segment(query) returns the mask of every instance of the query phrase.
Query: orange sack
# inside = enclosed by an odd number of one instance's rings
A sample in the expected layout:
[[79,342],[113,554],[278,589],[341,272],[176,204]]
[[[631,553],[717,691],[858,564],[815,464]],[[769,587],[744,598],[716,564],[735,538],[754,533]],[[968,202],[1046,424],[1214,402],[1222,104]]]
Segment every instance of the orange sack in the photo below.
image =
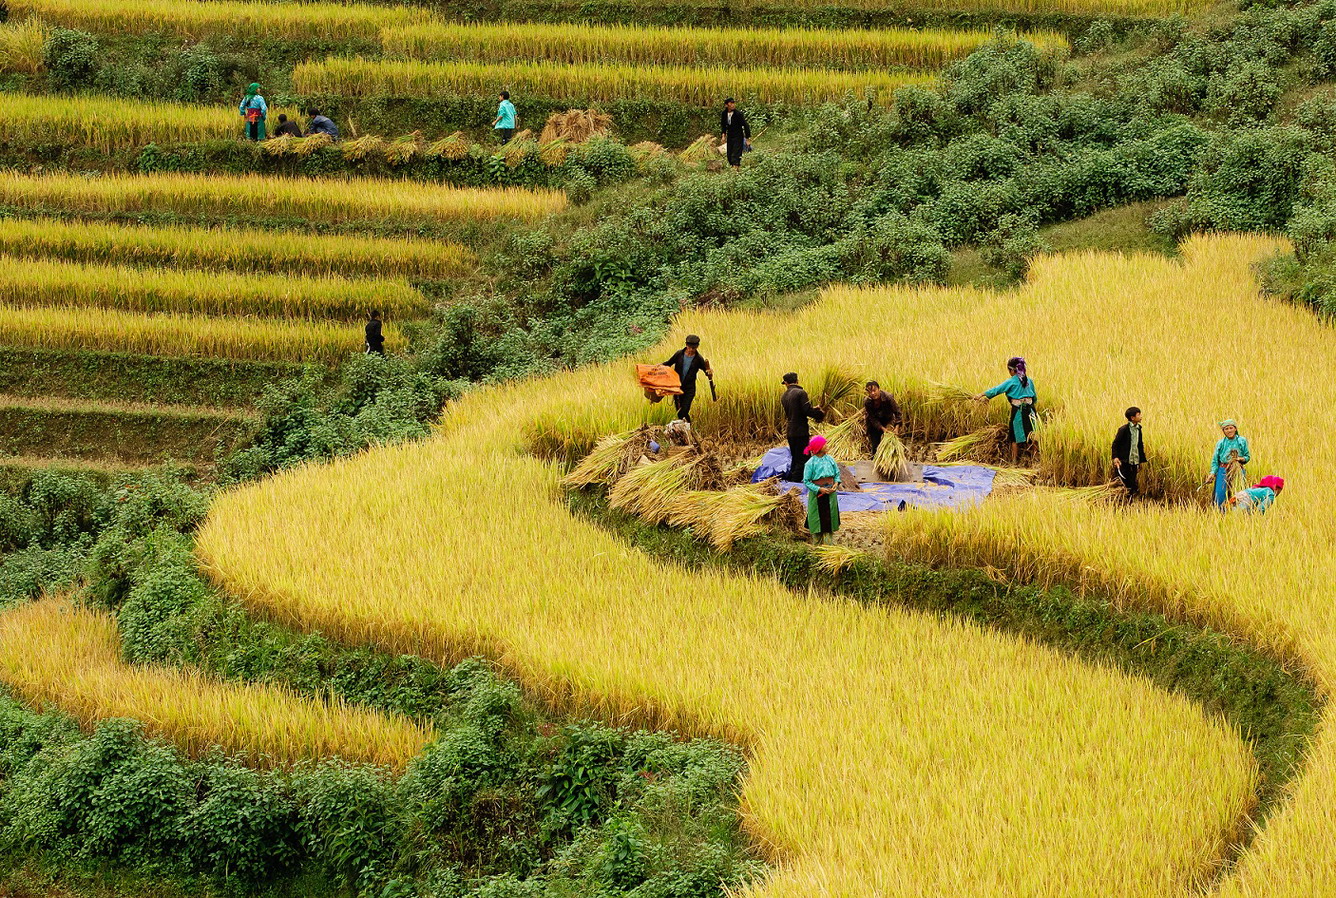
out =
[[676,371],[671,367],[660,365],[637,364],[636,371],[638,382],[644,390],[646,398],[653,402],[660,402],[664,396],[682,395],[680,379]]

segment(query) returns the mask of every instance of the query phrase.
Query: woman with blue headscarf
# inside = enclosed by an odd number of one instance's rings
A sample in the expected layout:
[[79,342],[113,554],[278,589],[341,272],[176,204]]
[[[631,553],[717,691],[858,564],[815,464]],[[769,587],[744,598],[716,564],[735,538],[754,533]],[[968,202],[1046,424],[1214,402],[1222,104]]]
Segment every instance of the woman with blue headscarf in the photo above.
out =
[[[1217,507],[1224,511],[1231,493],[1247,487],[1244,467],[1250,462],[1250,449],[1247,439],[1240,434],[1236,422],[1232,419],[1226,419],[1218,423],[1223,435],[1217,444],[1212,457],[1212,476],[1214,489],[1214,501]],[[1238,482],[1233,490],[1230,485],[1231,476]]]
[[985,402],[998,395],[1005,394],[1011,407],[1007,430],[1007,440],[1010,444],[1011,464],[1017,464],[1020,445],[1030,445],[1033,428],[1033,414],[1037,396],[1032,380],[1028,378],[1025,359],[1021,357],[1013,357],[1006,362],[1010,377],[1002,383],[976,396],[977,401]]
[[251,82],[239,106],[239,111],[246,125],[246,138],[253,141],[262,141],[266,139],[267,104],[260,92],[260,84]]

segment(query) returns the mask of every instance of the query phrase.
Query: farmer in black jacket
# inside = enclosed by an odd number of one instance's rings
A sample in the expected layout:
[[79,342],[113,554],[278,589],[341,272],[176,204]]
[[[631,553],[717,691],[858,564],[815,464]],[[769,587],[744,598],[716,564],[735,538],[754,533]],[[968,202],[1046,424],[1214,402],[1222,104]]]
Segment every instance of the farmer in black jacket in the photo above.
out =
[[1140,465],[1146,460],[1147,454],[1141,427],[1142,413],[1138,407],[1130,407],[1125,412],[1127,423],[1118,429],[1112,444],[1112,463],[1116,474],[1127,489],[1129,501],[1139,495],[1138,473]]
[[703,371],[708,379],[712,381],[713,371],[707,359],[700,355],[698,349],[701,340],[696,334],[686,336],[684,348],[678,350],[663,364],[674,369],[678,375],[681,383],[682,395],[673,396],[678,419],[690,422],[690,411],[695,397],[697,376]]
[[791,455],[790,469],[785,479],[790,482],[802,483],[806,457],[804,453],[811,439],[808,419],[819,421],[824,420],[824,410],[811,405],[807,392],[798,383],[797,373],[790,372],[783,375],[782,382],[785,388],[781,403],[787,422],[786,435]]
[[740,167],[742,155],[751,135],[750,128],[744,113],[736,108],[735,98],[730,97],[725,100],[725,107],[721,114],[721,124],[720,128],[723,141],[726,145],[728,164],[735,168]]
[[380,310],[373,310],[365,326],[365,340],[364,349],[366,353],[384,355],[384,338],[382,332],[382,319]]

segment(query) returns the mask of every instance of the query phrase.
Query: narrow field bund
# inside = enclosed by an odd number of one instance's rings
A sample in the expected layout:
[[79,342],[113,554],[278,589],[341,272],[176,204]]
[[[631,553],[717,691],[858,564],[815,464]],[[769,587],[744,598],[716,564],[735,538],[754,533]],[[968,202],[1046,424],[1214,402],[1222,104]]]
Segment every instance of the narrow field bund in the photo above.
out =
[[246,445],[259,425],[252,413],[228,410],[53,399],[28,399],[0,395],[0,455],[30,456],[99,462],[105,465],[138,467],[171,460],[193,464],[210,464]]
[[[583,65],[612,62],[648,66],[672,65],[752,68],[763,67],[800,67],[844,71],[884,68],[936,70],[997,38],[996,31],[984,29],[890,29],[878,31],[795,28],[661,28],[608,25],[525,23],[490,24],[430,22],[385,29],[381,37],[384,51],[390,57],[427,61],[524,62],[543,60],[566,65]],[[1055,31],[1018,35],[1045,50],[1066,50],[1066,38]]]
[[[1222,783],[1219,760],[1176,766],[1192,748],[1178,745],[1168,766],[1098,757],[1158,740],[1150,704],[1121,720],[1103,703],[1131,682],[1115,678],[1091,697],[1069,693],[1049,714],[1048,689],[1073,690],[1095,673],[1085,668],[1031,678],[995,649],[977,673],[959,646],[918,653],[930,636],[864,632],[876,622],[927,623],[883,609],[852,611],[839,601],[778,606],[763,582],[702,572],[670,572],[554,506],[556,471],[522,455],[533,442],[560,453],[641,423],[646,411],[622,365],[559,374],[543,384],[479,391],[451,408],[437,440],[288,474],[220,498],[200,535],[199,552],[217,578],[257,610],[304,627],[444,654],[481,646],[537,689],[610,716],[652,716],[738,736],[755,758],[742,796],[751,829],[785,861],[763,894],[938,894],[1189,895],[1216,879],[1249,806],[1225,800],[1195,825],[1127,815],[1174,812]],[[1252,236],[1189,240],[1181,260],[1088,253],[1037,261],[1030,283],[1014,294],[967,289],[842,290],[792,316],[708,312],[685,315],[678,328],[707,336],[716,370],[730,370],[730,391],[699,411],[706,431],[774,421],[775,375],[803,357],[851,367],[849,377],[877,376],[904,401],[913,428],[942,417],[930,381],[981,387],[1001,379],[979,361],[1025,353],[1052,419],[1046,428],[1042,472],[1062,482],[1087,482],[1103,468],[1109,434],[1130,398],[1155,413],[1155,491],[1176,496],[1199,480],[1218,416],[1242,416],[1260,473],[1305,471],[1330,436],[1332,410],[1321,385],[1336,366],[1330,329],[1302,310],[1259,299],[1249,265],[1279,244]],[[1258,646],[1311,675],[1320,695],[1329,695],[1334,656],[1324,650],[1336,629],[1322,584],[1331,580],[1321,521],[1330,521],[1323,482],[1285,494],[1265,519],[1226,518],[1179,506],[1119,513],[1081,503],[1000,499],[969,516],[895,515],[886,520],[894,550],[933,565],[988,567],[1021,582],[1069,582],[1118,606],[1211,626]],[[1336,765],[1328,710],[1309,746],[1306,766],[1253,844],[1219,886],[1225,896],[1312,896],[1336,879],[1336,824],[1327,812]],[[1196,307],[1215,308],[1227,296],[1276,338],[1235,381],[1217,385],[1219,409],[1188,400],[1200,366],[1214,366],[1229,326]],[[1107,325],[1107,304],[1145,306],[1144,339],[1130,344]],[[1016,341],[1000,323],[1018,311],[1050,324]],[[980,701],[1004,702],[1013,687],[1027,696],[1002,719],[979,719]],[[1004,742],[1028,715],[1034,751]],[[500,519],[491,510],[505,497],[523,502],[524,514]],[[1285,409],[1271,407],[1275,384],[1297,379]],[[507,488],[471,484],[462,474],[481,467]],[[841,671],[826,682],[796,682],[826,662]],[[951,657],[950,687],[938,695],[937,664]],[[352,504],[367,510],[355,533],[341,514]],[[1312,362],[1297,374],[1292,363],[1294,346],[1305,346]],[[1180,774],[1187,793],[1154,796]],[[440,555],[456,563],[424,568],[413,559]],[[1115,368],[1092,381],[1091,358]],[[356,554],[369,540],[383,548],[373,559]],[[859,707],[838,713],[853,689]],[[843,782],[838,796],[820,785]]]
[[40,212],[165,212],[223,217],[237,215],[265,218],[290,218],[335,224],[389,220],[401,225],[411,223],[489,222],[505,219],[532,221],[565,208],[567,198],[561,191],[512,188],[461,188],[383,179],[322,179],[302,177],[233,176],[180,174],[109,174],[93,177],[64,173],[32,176],[0,171],[0,203]]
[[476,254],[461,244],[436,240],[311,234],[232,227],[149,226],[43,218],[32,219],[0,218],[0,254],[33,258],[54,257],[76,262],[226,269],[244,273],[264,272],[303,276],[328,275],[446,280],[462,276],[476,267]]
[[[54,307],[66,309],[97,308],[150,313],[172,312],[213,316],[236,316],[347,321],[364,320],[371,310],[380,309],[390,321],[423,317],[430,307],[425,297],[403,281],[308,276],[297,274],[245,274],[197,269],[171,270],[0,255],[0,303],[12,309]],[[243,330],[248,322],[237,319],[234,326]]]
[[720,97],[731,94],[744,102],[814,104],[839,99],[847,95],[873,94],[880,102],[891,103],[893,92],[900,87],[931,82],[931,75],[875,71],[849,72],[834,70],[664,66],[648,68],[608,63],[569,65],[537,62],[517,63],[447,62],[334,58],[323,61],[298,63],[293,72],[294,88],[301,93],[361,98],[376,96],[405,97],[467,96],[496,91],[498,85],[519,95],[568,99],[574,102],[608,101],[628,96],[700,106],[717,106]]
[[114,618],[49,598],[0,613],[0,678],[30,704],[54,703],[88,727],[108,717],[131,717],[144,721],[150,731],[169,737],[192,756],[205,756],[220,746],[228,752],[241,754],[257,766],[272,766],[336,756],[352,762],[365,762],[402,770],[435,735],[430,726],[360,708],[335,698],[311,699],[274,686],[220,682],[191,669],[134,666],[122,661]]

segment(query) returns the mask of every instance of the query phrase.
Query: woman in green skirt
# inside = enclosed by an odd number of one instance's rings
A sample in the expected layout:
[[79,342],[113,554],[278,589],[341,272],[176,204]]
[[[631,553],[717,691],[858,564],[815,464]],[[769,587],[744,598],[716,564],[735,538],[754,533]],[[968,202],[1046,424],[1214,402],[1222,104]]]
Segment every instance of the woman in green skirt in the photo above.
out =
[[1037,397],[1033,382],[1028,378],[1025,359],[1021,357],[1013,357],[1006,362],[1010,377],[1002,383],[974,397],[979,401],[984,402],[1000,394],[1005,394],[1011,407],[1007,430],[1007,439],[1010,444],[1010,456],[1012,464],[1017,464],[1020,445],[1030,447],[1033,428],[1034,409]]
[[838,486],[840,475],[837,463],[827,455],[825,436],[817,435],[812,437],[804,454],[808,456],[803,472],[804,484],[807,489],[807,521],[814,545],[832,544],[834,535],[840,526],[838,499]]

